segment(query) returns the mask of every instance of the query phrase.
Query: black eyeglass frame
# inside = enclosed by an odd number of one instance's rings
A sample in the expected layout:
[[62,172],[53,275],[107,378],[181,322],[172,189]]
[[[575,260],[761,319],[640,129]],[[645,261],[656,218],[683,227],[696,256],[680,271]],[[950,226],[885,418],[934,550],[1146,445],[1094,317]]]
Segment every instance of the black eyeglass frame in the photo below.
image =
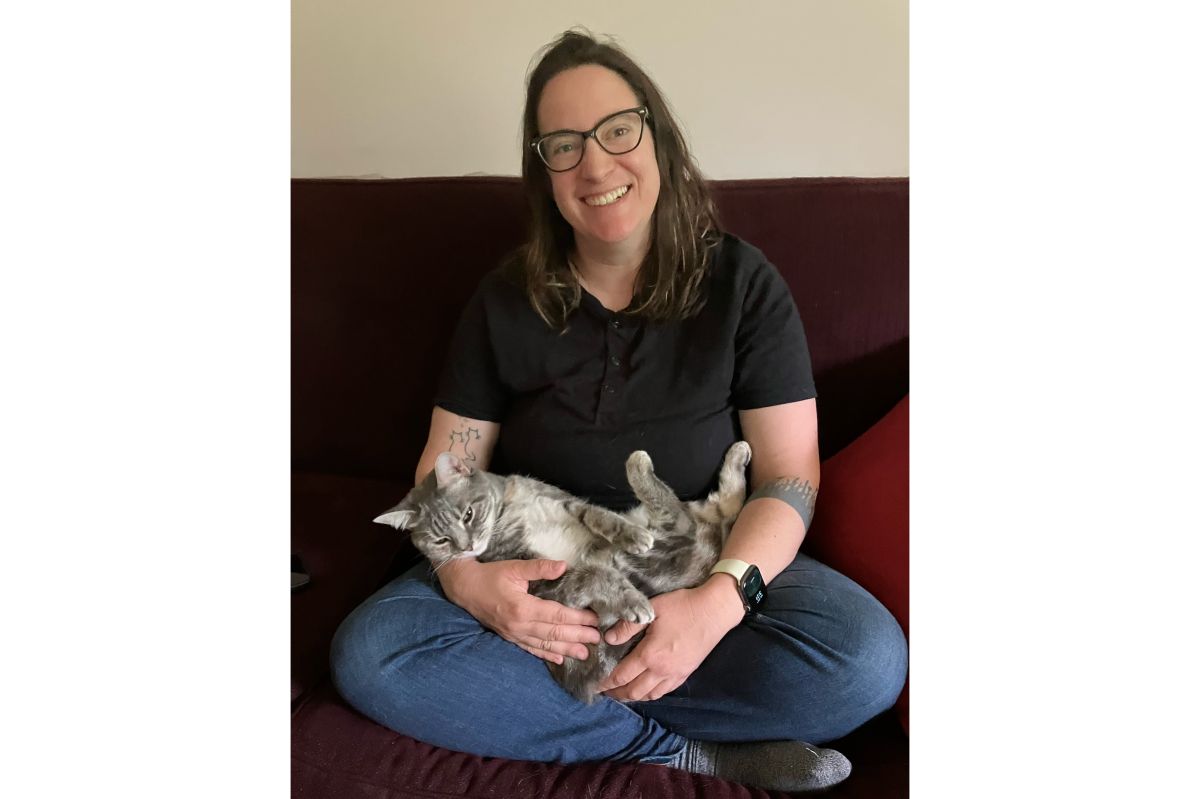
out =
[[[582,161],[588,138],[592,139],[600,148],[611,155],[622,155],[637,149],[643,138],[649,113],[648,106],[642,106],[621,110],[608,115],[602,119],[589,131],[580,131],[569,129],[564,129],[553,131],[538,137],[530,143],[531,147],[548,170],[559,173],[569,171],[579,166]],[[619,153],[611,153],[596,136],[598,129],[613,119],[632,112],[636,112],[641,119],[641,125],[637,142],[627,150]],[[579,160],[573,166],[563,169],[555,169],[550,166],[546,157],[540,149],[540,144],[551,137],[563,134],[575,134],[581,136],[583,140],[580,150]]]

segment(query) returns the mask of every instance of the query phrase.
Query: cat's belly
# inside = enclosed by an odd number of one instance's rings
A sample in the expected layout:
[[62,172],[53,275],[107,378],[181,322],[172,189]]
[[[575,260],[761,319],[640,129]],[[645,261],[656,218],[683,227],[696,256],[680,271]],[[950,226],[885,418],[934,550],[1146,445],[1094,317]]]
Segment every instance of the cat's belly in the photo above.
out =
[[565,561],[572,566],[579,565],[588,549],[590,535],[577,520],[548,503],[549,507],[540,507],[530,512],[525,521],[525,539],[528,546],[538,557]]

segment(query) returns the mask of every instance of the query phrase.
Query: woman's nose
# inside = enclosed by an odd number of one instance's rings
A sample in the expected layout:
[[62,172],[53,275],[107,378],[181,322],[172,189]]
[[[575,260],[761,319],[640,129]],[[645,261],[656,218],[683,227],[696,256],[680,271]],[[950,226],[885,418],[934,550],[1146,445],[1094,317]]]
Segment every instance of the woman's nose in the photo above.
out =
[[581,161],[579,168],[583,177],[589,180],[599,180],[609,173],[615,163],[615,158],[605,150],[593,138],[586,141]]

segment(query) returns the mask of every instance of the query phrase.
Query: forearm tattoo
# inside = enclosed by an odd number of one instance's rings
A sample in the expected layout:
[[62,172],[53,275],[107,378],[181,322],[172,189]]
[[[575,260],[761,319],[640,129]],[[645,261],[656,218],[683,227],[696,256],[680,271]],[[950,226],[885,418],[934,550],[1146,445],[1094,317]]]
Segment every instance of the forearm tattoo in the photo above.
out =
[[468,426],[466,417],[460,417],[459,429],[450,433],[449,452],[454,453],[456,445],[461,445],[460,456],[464,462],[471,463],[477,461],[477,454],[471,450],[470,445],[473,440],[479,440],[481,435],[478,429]]
[[771,481],[758,488],[746,501],[749,502],[762,497],[772,497],[783,501],[795,509],[802,519],[806,532],[809,528],[814,514],[817,491],[806,478],[802,483],[800,478],[788,478],[782,477]]

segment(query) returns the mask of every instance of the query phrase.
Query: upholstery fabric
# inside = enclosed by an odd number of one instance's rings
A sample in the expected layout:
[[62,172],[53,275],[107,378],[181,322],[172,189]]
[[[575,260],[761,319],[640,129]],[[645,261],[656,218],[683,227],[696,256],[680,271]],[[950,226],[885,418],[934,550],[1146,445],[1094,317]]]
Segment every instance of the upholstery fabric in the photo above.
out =
[[312,582],[293,593],[291,607],[291,633],[292,701],[315,686],[328,671],[329,644],[340,621],[384,579],[393,560],[406,551],[411,553],[409,560],[416,560],[416,550],[391,528],[372,523],[372,518],[401,500],[410,485],[400,482],[303,473],[292,475],[292,551],[299,554]]
[[[801,550],[841,572],[850,575],[891,610],[907,637],[909,632],[909,538],[908,399],[907,395],[894,409],[846,448],[822,464],[821,484],[812,528]],[[906,730],[908,726],[908,688],[907,684],[895,707]]]

